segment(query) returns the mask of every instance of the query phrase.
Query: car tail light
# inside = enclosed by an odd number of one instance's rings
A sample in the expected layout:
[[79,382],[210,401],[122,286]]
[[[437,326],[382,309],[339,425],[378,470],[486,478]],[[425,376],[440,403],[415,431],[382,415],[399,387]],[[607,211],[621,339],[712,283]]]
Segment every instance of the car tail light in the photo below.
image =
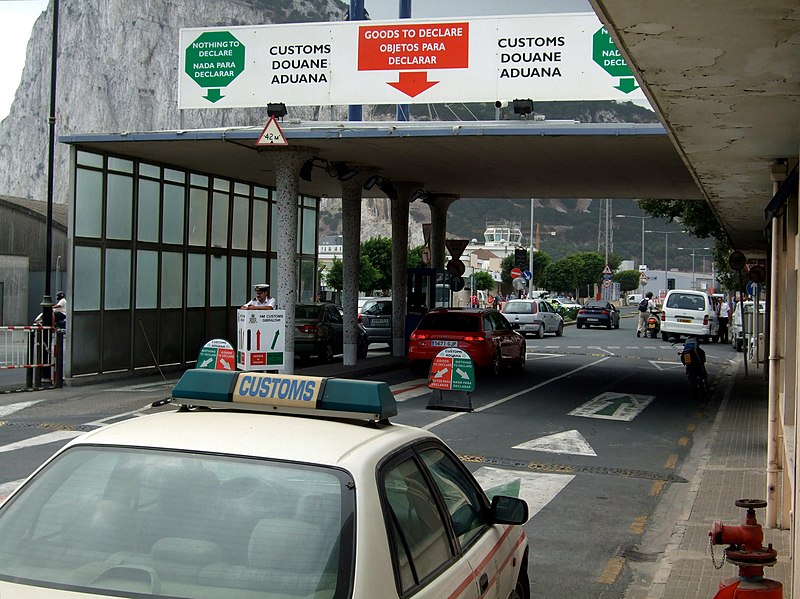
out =
[[602,316],[603,315],[607,315],[609,314],[608,310],[605,310],[605,309],[601,311]]
[[709,316],[706,314],[704,317],[703,321],[703,325],[706,326],[708,326],[709,322]]
[[318,334],[318,327],[315,325],[306,324],[297,326],[299,331],[305,334],[311,334],[315,335]]
[[578,312],[578,314],[585,314],[585,310],[584,309],[580,309]]
[[664,322],[666,320],[665,313],[663,310],[661,313],[661,321]]
[[418,332],[414,331],[410,336],[410,340],[421,341],[428,339],[428,335],[423,333]]
[[358,314],[357,321],[360,323],[362,323],[363,319],[362,314]]
[[473,343],[481,343],[485,341],[486,340],[485,336],[480,335],[476,336],[465,336],[462,341]]

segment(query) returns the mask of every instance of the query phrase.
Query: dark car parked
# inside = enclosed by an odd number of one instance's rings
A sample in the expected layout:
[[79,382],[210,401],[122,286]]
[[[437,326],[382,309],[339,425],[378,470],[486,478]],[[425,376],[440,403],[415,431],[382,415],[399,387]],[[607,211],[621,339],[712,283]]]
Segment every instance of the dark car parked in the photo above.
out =
[[[340,308],[332,304],[317,303],[297,304],[295,308],[295,354],[299,357],[319,356],[320,360],[327,363],[332,361],[334,356],[343,352],[343,319]],[[363,326],[359,325],[357,348],[357,356],[360,360],[366,357],[369,343],[368,336]]]
[[613,328],[618,329],[620,317],[618,309],[610,302],[599,300],[589,300],[578,312],[576,322],[576,328],[595,326],[604,326],[609,329]]
[[369,339],[369,343],[386,343],[391,345],[392,341],[392,301],[385,299],[372,299],[365,302],[359,316],[359,321],[364,327],[367,333]]

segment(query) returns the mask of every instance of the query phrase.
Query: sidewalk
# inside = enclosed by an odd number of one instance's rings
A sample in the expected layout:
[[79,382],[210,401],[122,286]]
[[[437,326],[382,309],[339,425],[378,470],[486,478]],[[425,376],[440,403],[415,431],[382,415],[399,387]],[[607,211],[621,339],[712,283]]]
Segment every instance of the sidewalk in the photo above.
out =
[[[716,520],[728,525],[743,524],[746,511],[733,505],[738,498],[766,499],[766,467],[768,415],[767,386],[762,370],[750,368],[749,376],[745,376],[741,361],[737,361],[719,383],[712,401],[720,401],[720,407],[709,435],[704,439],[695,439],[695,450],[701,453],[694,474],[688,472],[690,479],[688,491],[673,487],[661,503],[665,512],[672,512],[674,525],[665,551],[659,558],[655,575],[648,588],[636,588],[635,582],[626,596],[629,599],[712,599],[718,590],[720,581],[738,576],[738,568],[728,563],[715,570],[709,550],[709,531]],[[791,539],[789,530],[765,529],[764,546],[771,543],[778,553],[777,565],[764,569],[764,577],[783,583],[783,597],[791,597],[791,566],[790,553]],[[724,545],[714,546],[714,556],[718,566],[722,561]],[[763,526],[766,509],[757,509],[757,519]],[[668,514],[657,514],[652,519],[669,518]]]

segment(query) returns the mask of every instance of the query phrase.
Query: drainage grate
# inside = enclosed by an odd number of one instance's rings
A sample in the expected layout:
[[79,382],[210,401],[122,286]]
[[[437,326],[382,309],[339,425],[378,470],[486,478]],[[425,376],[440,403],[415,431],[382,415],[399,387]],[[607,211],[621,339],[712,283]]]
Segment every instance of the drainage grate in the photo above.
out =
[[99,428],[96,426],[83,424],[79,425],[72,425],[61,423],[31,422],[19,421],[0,421],[0,427],[9,428],[29,428],[53,430],[78,431],[88,432]]

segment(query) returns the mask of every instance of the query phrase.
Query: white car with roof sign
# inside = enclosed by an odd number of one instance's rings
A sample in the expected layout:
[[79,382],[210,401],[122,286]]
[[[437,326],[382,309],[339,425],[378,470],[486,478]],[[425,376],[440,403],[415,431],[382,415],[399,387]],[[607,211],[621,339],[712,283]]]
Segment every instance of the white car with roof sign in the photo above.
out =
[[180,409],[121,422],[82,435],[57,452],[0,506],[0,595],[3,599],[122,596],[224,598],[368,598],[413,597],[426,598],[529,598],[528,543],[522,527],[529,513],[522,499],[496,496],[490,501],[466,468],[436,435],[421,429],[389,423],[397,408],[387,383],[256,373],[194,370],[186,372],[172,393]]

